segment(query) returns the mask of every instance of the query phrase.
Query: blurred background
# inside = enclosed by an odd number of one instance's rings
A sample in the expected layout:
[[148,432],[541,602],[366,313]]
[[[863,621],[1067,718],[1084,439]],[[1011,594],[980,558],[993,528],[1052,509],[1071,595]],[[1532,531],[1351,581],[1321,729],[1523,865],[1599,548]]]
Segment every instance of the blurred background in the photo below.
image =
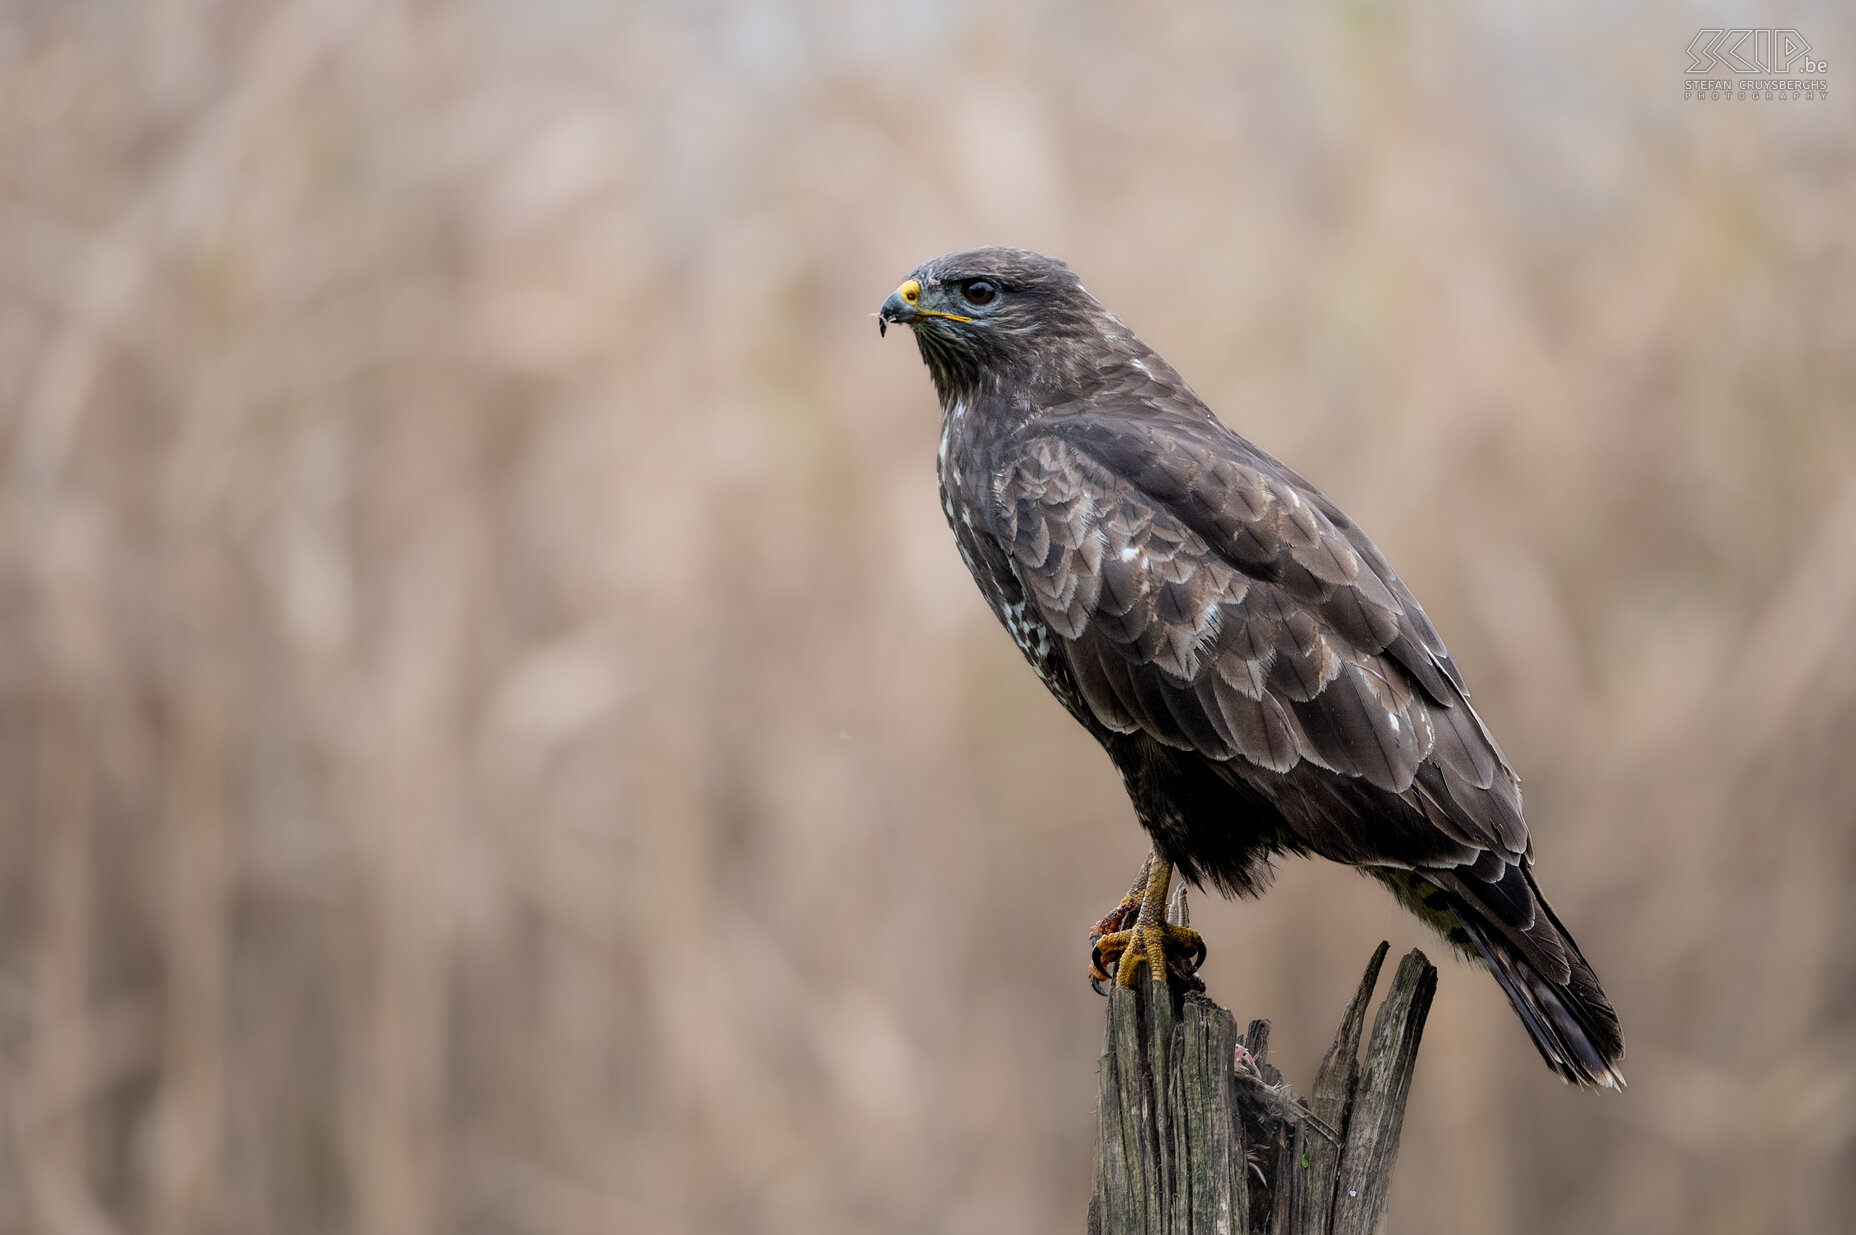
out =
[[[1404,1136],[1392,1231],[1809,1232],[1856,1222],[1856,347],[1856,13],[1838,4],[1214,4],[520,3],[8,2],[0,18],[0,1232],[1080,1232],[1085,1214],[1103,1005],[1084,983],[1087,926],[1119,896],[1145,848],[1108,762],[1034,680],[966,577],[937,506],[933,393],[908,335],[880,342],[870,313],[916,262],[992,241],[1060,253],[1239,430],[1304,471],[1367,527],[1428,605],[1526,784],[1542,880],[1616,998],[1629,1038],[1627,1095],[1577,1094],[1550,1077],[1488,977],[1447,963]],[[1242,1016],[1273,1016],[1278,1059],[1303,1089],[1375,942],[1443,950],[1357,876],[1301,862],[1259,903],[1196,902],[1212,993]],[[1831,65],[1829,101],[1683,101],[1685,49],[1703,25],[1793,25]]]

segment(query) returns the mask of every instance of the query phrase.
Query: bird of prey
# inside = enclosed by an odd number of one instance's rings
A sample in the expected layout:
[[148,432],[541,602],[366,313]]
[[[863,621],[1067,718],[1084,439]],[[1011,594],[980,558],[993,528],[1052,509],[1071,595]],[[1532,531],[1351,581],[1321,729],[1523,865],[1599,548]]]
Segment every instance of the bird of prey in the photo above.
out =
[[938,468],[943,509],[964,560],[987,602],[1046,686],[1109,754],[1153,847],[1133,890],[1094,932],[1097,979],[1187,976],[1204,952],[1196,934],[1167,918],[1171,874],[1236,895],[1260,893],[1276,854],[1316,855],[1361,869],[1495,976],[1548,1065],[1570,1083],[1621,1088],[1622,1028],[1593,971],[1537,886],[1518,779],[1473,707],[1460,672],[1416,599],[1363,531],[1307,480],[1224,425],[1167,362],[1092,296],[1064,262],[1023,250],[979,247],[922,264],[880,306],[879,326],[910,325],[938,395],[942,421]]

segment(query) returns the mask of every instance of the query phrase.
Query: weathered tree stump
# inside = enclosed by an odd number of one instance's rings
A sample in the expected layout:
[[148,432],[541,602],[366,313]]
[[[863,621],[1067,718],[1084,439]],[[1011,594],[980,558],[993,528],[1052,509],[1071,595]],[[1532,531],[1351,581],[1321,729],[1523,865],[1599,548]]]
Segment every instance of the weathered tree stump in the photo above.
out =
[[1147,982],[1111,990],[1104,1054],[1100,1062],[1095,1191],[1089,1207],[1089,1235],[1369,1235],[1380,1226],[1421,1034],[1436,987],[1436,970],[1417,949],[1404,958],[1376,1015],[1363,1063],[1358,1053],[1367,1007],[1390,945],[1377,948],[1315,1078],[1311,1100],[1298,1099],[1268,1060],[1269,1021],[1256,1020],[1239,1036],[1232,1014],[1204,996]]

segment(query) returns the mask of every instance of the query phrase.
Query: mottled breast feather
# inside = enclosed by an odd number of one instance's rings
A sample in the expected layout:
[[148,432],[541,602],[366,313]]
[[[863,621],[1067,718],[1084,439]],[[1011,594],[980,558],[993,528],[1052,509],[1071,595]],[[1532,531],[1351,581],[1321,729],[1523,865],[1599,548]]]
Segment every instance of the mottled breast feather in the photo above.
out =
[[1312,486],[1209,417],[1156,422],[1151,412],[1122,417],[1106,412],[1053,417],[1028,426],[993,479],[992,529],[1026,592],[1057,639],[1087,706],[1103,726],[1124,733],[1141,731],[1170,746],[1285,774],[1303,763],[1362,780],[1411,801],[1444,835],[1437,838],[1456,860],[1473,863],[1482,850],[1512,862],[1528,850],[1517,780],[1468,703],[1458,674],[1433,626],[1374,545]]

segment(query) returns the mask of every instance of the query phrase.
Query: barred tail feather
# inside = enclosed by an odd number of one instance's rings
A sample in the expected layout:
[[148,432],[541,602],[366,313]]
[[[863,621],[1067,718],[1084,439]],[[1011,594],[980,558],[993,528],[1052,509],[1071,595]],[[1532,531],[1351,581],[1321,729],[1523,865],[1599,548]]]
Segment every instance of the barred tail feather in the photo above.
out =
[[1361,868],[1388,886],[1402,903],[1463,951],[1482,960],[1493,973],[1548,1066],[1570,1083],[1622,1090],[1625,1082],[1617,1066],[1625,1050],[1619,1020],[1579,947],[1541,895],[1525,860],[1514,864],[1495,864],[1484,879],[1471,867],[1419,871],[1385,867]]
[[1591,968],[1543,899],[1535,898],[1545,918],[1535,926],[1556,931],[1567,955],[1571,975],[1565,983],[1552,981],[1520,950],[1504,939],[1468,905],[1457,912],[1461,928],[1496,977],[1541,1055],[1552,1069],[1568,1082],[1622,1090],[1626,1084],[1617,1064],[1623,1053],[1622,1029]]

